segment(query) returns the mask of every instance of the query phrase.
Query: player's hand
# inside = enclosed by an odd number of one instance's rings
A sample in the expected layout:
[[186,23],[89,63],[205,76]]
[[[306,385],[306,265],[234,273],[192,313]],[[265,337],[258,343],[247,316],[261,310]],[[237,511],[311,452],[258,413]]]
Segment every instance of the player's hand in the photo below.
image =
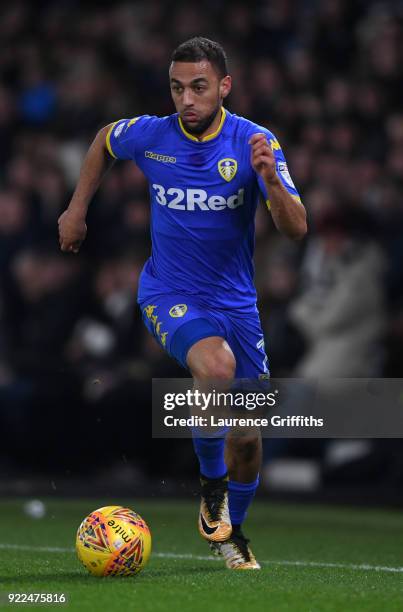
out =
[[68,208],[58,219],[59,237],[59,243],[62,251],[67,252],[78,253],[82,243],[85,239],[87,232],[87,226],[82,215]]
[[273,152],[265,134],[261,133],[255,133],[250,139],[248,143],[251,145],[251,164],[254,169],[264,180],[269,182],[277,178],[275,158]]

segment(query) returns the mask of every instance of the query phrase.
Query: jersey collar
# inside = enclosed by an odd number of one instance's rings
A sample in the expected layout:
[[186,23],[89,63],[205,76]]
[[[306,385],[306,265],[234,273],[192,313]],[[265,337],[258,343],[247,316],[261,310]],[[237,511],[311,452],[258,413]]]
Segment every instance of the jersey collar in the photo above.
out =
[[180,117],[178,115],[178,122],[181,130],[186,137],[191,140],[200,143],[206,142],[211,140],[218,136],[222,129],[224,122],[226,118],[226,111],[224,107],[221,107],[221,117],[219,125],[216,131],[204,137],[200,140],[196,137],[188,132],[185,128]]

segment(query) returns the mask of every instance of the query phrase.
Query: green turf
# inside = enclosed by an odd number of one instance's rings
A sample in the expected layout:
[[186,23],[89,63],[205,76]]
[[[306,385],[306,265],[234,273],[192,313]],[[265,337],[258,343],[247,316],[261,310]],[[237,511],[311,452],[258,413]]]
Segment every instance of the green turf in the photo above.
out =
[[[279,506],[257,501],[251,510],[246,530],[258,559],[262,561],[263,569],[259,572],[235,572],[225,569],[221,561],[196,558],[208,556],[209,550],[196,531],[197,502],[183,502],[103,499],[94,501],[47,501],[47,517],[36,521],[24,515],[21,501],[1,502],[0,511],[0,592],[49,592],[66,593],[70,599],[67,605],[37,606],[42,609],[63,610],[164,612],[281,611],[304,612],[403,611],[403,572],[371,569],[353,569],[352,565],[365,565],[397,568],[403,567],[402,515],[397,512],[391,512],[298,506]],[[133,578],[95,578],[87,574],[72,551],[76,529],[84,516],[97,507],[118,502],[133,508],[147,520],[152,531],[154,552],[148,565],[141,574]],[[65,547],[70,549],[62,552],[12,549],[8,545],[32,547]],[[339,564],[343,567],[316,567],[315,563]],[[182,554],[195,555],[190,558],[174,557]]]

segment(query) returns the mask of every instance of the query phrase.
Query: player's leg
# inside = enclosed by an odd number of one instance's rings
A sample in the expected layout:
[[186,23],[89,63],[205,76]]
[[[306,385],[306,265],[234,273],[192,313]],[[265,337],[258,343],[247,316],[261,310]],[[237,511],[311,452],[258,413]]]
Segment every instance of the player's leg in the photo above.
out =
[[[204,309],[180,295],[157,295],[140,304],[146,326],[165,350],[185,368],[190,370],[197,386],[203,389],[214,379],[224,385],[231,384],[235,371],[235,361],[231,350],[224,339],[225,331],[216,317],[209,317]],[[199,515],[199,531],[207,539],[226,539],[232,530],[228,507],[228,483],[227,470],[224,460],[225,432],[214,438],[199,438],[194,430],[194,445],[200,464],[202,491],[201,511]]]
[[[201,502],[199,517],[199,529],[201,536],[210,541],[224,541],[230,536],[232,529],[228,505],[228,475],[224,457],[225,443],[225,430],[216,436],[206,437],[198,437],[196,431],[193,440],[194,448],[200,464]],[[234,377],[236,366],[233,354],[227,342],[221,337],[212,336],[201,340],[191,346],[187,354],[187,364],[194,380],[195,388],[208,392],[213,384],[216,390],[227,390],[231,385]]]
[[252,501],[259,483],[259,471],[261,463],[262,449],[260,432],[256,430],[256,433],[234,434],[230,432],[227,435],[225,453],[225,462],[228,467],[229,479],[229,507],[232,530],[232,534],[226,542],[222,542],[220,546],[212,547],[214,553],[222,555],[230,569],[261,569],[249,546],[249,541],[242,532],[242,525],[246,518],[247,511]]
[[[259,569],[259,565],[256,560],[242,531],[242,525],[247,515],[247,511],[253,499],[259,483],[259,471],[261,463],[262,451],[261,435],[259,430],[240,432],[229,432],[226,439],[225,462],[228,468],[229,478],[229,507],[231,522],[233,529],[231,537],[226,541],[212,547],[213,551],[223,556],[228,567],[232,569]],[[246,378],[250,379],[252,390],[256,380],[256,386],[260,387],[259,378],[268,376],[267,361],[264,348],[263,335],[261,331],[258,315],[240,321],[232,318],[227,337],[237,362],[236,378]]]
[[239,527],[245,520],[248,508],[255,494],[259,481],[259,471],[261,466],[262,452],[262,445],[260,431],[256,429],[248,432],[230,432],[227,434],[225,451],[225,462],[227,466],[230,480],[229,483],[230,506],[231,522],[234,528]]
[[[232,350],[224,339],[227,335],[227,331],[217,318],[206,313],[206,309],[190,303],[178,295],[159,295],[141,303],[144,321],[147,327],[167,352],[186,368],[190,368],[198,386],[208,384],[208,379],[222,380],[223,387],[232,382],[236,368],[236,364]],[[213,516],[219,520],[209,528],[213,533],[202,532],[199,518],[199,528],[203,536],[208,539],[218,531],[218,538],[226,536],[226,545],[223,549],[228,568],[245,569],[260,567],[247,560],[253,558],[248,552],[247,541],[236,538],[230,542],[227,537],[232,530],[228,505],[228,478],[224,476],[217,478],[207,478],[202,481],[202,507],[208,506]],[[224,436],[218,442],[210,437],[208,442],[201,440],[195,443],[196,451],[204,470],[215,476],[224,469]],[[233,563],[240,550],[244,563]],[[221,532],[215,528],[218,524],[221,528]]]
[[240,483],[246,484],[256,480],[261,466],[262,452],[262,446],[260,430],[253,430],[243,434],[229,432],[227,435],[225,453],[225,460],[231,479]]

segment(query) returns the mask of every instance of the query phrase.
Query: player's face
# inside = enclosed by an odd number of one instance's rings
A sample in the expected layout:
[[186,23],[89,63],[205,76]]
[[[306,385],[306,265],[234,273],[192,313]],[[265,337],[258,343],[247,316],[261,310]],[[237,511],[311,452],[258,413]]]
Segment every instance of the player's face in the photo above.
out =
[[172,98],[186,130],[191,134],[200,135],[204,133],[213,122],[220,110],[223,99],[227,96],[231,88],[231,77],[227,76],[221,79],[212,65],[207,61],[195,62],[172,62],[169,73]]

